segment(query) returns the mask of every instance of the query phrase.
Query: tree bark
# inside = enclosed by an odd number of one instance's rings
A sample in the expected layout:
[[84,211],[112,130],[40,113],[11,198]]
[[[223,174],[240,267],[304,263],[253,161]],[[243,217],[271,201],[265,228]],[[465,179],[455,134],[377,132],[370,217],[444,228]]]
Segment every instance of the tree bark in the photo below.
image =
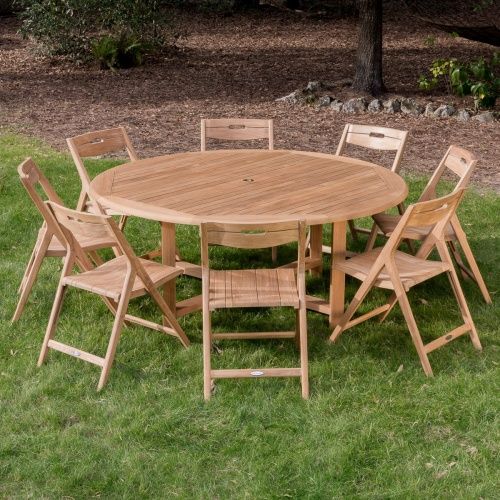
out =
[[385,90],[382,71],[382,0],[359,0],[359,28],[357,57],[355,74],[352,87],[356,90],[367,92],[372,95],[378,95]]

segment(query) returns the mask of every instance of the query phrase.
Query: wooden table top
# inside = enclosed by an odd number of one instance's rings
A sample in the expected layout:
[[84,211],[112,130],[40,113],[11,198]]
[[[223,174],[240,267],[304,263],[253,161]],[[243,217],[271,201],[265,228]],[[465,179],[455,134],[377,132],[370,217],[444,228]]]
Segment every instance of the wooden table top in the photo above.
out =
[[312,225],[348,220],[377,213],[396,205],[406,198],[408,190],[402,178],[385,168],[361,160],[319,153],[279,150],[219,150],[215,151],[181,153],[136,161],[115,167],[98,175],[91,183],[91,194],[102,205],[124,214],[165,222],[184,224],[198,224],[203,221],[222,222],[263,222],[275,220],[302,219]]

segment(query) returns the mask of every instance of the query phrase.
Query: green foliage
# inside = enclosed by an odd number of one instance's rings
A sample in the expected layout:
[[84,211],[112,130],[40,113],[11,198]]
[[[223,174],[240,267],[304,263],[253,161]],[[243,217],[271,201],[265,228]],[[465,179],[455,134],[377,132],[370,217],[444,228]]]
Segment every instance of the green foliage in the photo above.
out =
[[128,68],[141,65],[143,61],[144,50],[144,46],[134,37],[127,36],[122,34],[119,38],[107,35],[94,42],[92,49],[94,57],[100,64],[102,69]]
[[80,0],[17,0],[22,9],[20,14],[22,21],[21,33],[26,37],[30,37],[37,41],[49,55],[64,55],[76,60],[88,61],[97,54],[98,60],[102,62],[102,53],[107,53],[105,66],[112,58],[109,54],[112,50],[113,40],[116,51],[124,51],[121,45],[133,40],[134,48],[126,51],[125,59],[133,55],[133,59],[138,60],[138,53],[141,52],[141,63],[145,46],[150,50],[160,50],[166,43],[167,14],[160,0],[88,0],[84,2]]
[[476,108],[490,108],[494,106],[497,98],[500,93],[500,78],[495,74],[500,66],[500,52],[495,52],[490,61],[480,58],[469,63],[464,63],[460,62],[455,59],[439,59],[434,61],[429,69],[430,76],[421,75],[418,81],[419,87],[423,90],[429,91],[436,87],[440,82],[444,82],[449,93],[453,93],[461,97],[468,95],[473,95]]

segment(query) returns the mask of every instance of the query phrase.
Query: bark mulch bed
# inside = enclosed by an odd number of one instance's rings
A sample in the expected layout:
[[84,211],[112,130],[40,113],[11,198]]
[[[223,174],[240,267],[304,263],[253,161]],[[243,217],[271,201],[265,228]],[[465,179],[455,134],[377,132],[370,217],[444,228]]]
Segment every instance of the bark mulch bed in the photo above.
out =
[[[409,130],[410,137],[403,163],[403,172],[429,172],[434,169],[450,143],[474,150],[481,160],[472,181],[477,185],[500,190],[500,123],[460,122],[453,118],[441,119],[381,114],[348,115],[310,106],[290,106],[273,101],[312,80],[332,82],[353,76],[356,45],[356,21],[312,18],[290,13],[269,11],[230,16],[180,16],[177,26],[184,34],[177,43],[178,48],[160,60],[139,68],[113,72],[100,70],[96,67],[76,67],[64,61],[52,61],[34,55],[31,46],[16,33],[18,22],[11,18],[0,18],[0,124],[41,137],[62,150],[66,148],[64,138],[90,130],[125,125],[141,156],[199,149],[199,118],[232,116],[273,118],[275,122],[275,147],[334,152],[345,122],[376,124]],[[424,98],[417,88],[417,79],[436,58],[455,57],[465,60],[491,55],[493,47],[441,33],[405,15],[388,15],[384,25],[384,51],[385,79],[389,94]],[[424,97],[435,102],[458,102],[456,98],[443,94]]]

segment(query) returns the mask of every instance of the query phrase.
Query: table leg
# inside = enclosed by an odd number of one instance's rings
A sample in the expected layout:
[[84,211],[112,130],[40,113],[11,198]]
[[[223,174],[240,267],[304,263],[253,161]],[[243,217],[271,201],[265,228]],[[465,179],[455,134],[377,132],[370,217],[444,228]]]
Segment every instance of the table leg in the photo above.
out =
[[345,260],[346,254],[346,221],[342,221],[333,223],[332,234],[332,264],[330,282],[330,315],[329,320],[331,328],[337,325],[344,311],[345,287],[345,273],[335,269],[334,264]]
[[[161,243],[162,263],[170,266],[175,267],[176,263],[175,225],[176,224],[162,222],[161,227]],[[166,283],[163,288],[164,299],[169,307],[175,314],[176,308],[176,288],[175,279]]]
[[[310,227],[310,255],[311,259],[319,259],[322,263],[322,248],[323,244],[322,240],[323,230],[323,225],[315,225]],[[313,276],[321,276],[322,272],[322,264],[310,269]]]

